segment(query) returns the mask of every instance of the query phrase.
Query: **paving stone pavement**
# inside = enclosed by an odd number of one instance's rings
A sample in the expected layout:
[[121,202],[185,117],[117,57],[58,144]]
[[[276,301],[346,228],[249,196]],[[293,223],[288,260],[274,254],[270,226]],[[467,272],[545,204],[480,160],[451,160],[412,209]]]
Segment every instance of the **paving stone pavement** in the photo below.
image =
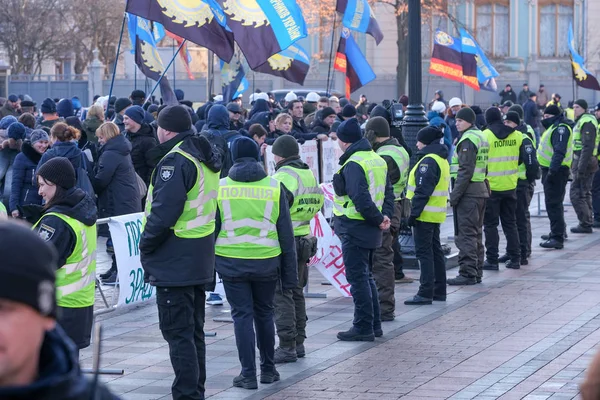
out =
[[[405,306],[402,301],[416,292],[418,283],[396,285],[396,320],[383,324],[384,336],[371,343],[350,343],[336,341],[336,333],[350,326],[353,312],[352,301],[341,297],[331,286],[321,286],[322,276],[311,270],[310,291],[328,294],[326,299],[308,298],[307,357],[295,363],[280,366],[281,381],[271,385],[260,385],[258,390],[250,391],[232,387],[232,379],[240,371],[232,324],[213,321],[213,317],[227,317],[228,306],[207,306],[206,331],[217,332],[217,337],[207,337],[207,396],[214,400],[255,399],[462,399],[550,399],[557,400],[578,398],[578,387],[600,340],[600,233],[589,235],[570,234],[563,252],[538,248],[539,237],[550,229],[546,217],[533,219],[533,254],[529,264],[518,270],[485,271],[483,284],[458,288],[449,286],[448,302],[416,307]],[[105,376],[101,378],[115,392],[127,400],[169,399],[173,375],[166,345],[158,328],[158,319],[155,303],[100,316],[104,329],[101,364],[105,368],[124,368],[124,376]],[[91,352],[90,347],[82,352],[82,366],[91,367]],[[570,227],[575,225],[575,214],[570,206],[565,214]],[[103,253],[99,258],[100,271],[109,268],[108,257]],[[443,237],[451,235],[452,224],[450,220],[443,227]],[[457,269],[448,270],[448,277],[455,276]],[[532,212],[537,212],[537,203],[534,196]],[[408,271],[416,279],[419,271]]]

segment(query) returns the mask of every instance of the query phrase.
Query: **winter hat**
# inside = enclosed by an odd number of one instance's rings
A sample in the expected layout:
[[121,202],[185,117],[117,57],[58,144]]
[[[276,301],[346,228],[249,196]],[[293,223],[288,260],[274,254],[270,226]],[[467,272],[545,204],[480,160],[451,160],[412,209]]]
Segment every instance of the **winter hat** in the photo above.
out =
[[466,107],[459,110],[456,115],[456,119],[460,119],[471,124],[475,124],[476,117],[475,113],[471,108],[467,107]]
[[351,103],[345,98],[341,98],[339,101],[340,107],[342,107],[342,108]]
[[299,155],[299,148],[297,140],[293,136],[289,135],[283,135],[276,139],[272,147],[273,154],[281,157],[286,158]]
[[140,100],[145,99],[146,95],[144,91],[140,90],[133,90],[130,96],[131,99],[134,100]]
[[214,98],[214,102],[222,102],[223,100],[223,96],[221,95],[216,95]]
[[508,111],[504,119],[510,121],[516,124],[517,126],[521,124],[521,120],[517,112],[513,111]]
[[346,104],[343,108],[342,112],[342,116],[346,118],[356,117],[356,109],[353,105],[349,104]]
[[463,104],[461,99],[457,97],[453,97],[449,102],[449,107],[460,106]]
[[42,177],[43,179],[67,190],[76,186],[76,178],[75,171],[69,159],[62,157],[56,157],[49,160],[40,167],[37,172],[37,175]]
[[368,120],[365,128],[365,132],[373,131],[376,137],[390,137],[390,128],[388,123],[386,119],[382,117],[378,116],[377,117],[373,117]]
[[326,107],[321,110],[320,111],[321,118],[324,119],[329,116],[332,115],[336,115],[336,114],[335,110],[331,107]]
[[472,105],[470,108],[474,111],[475,115],[483,115],[483,112],[480,107],[476,105]]
[[573,101],[575,102],[573,103],[578,105],[585,110],[586,113],[588,109],[588,104],[586,100],[582,99],[577,99],[579,100]]
[[434,101],[433,106],[432,104],[431,110],[436,112],[442,114],[446,111],[446,106],[443,102],[439,101]]
[[0,274],[2,278],[0,282],[0,298],[24,304],[32,308],[44,316],[56,317],[55,271],[58,269],[56,249],[43,239],[50,238],[52,232],[44,229],[45,225],[40,225],[38,234],[24,225],[7,221],[0,223],[0,237],[2,237],[2,245],[0,249]]
[[56,107],[56,110],[60,118],[61,117],[66,118],[74,115],[74,110],[73,105],[70,99],[63,99],[61,100],[60,100]]
[[[178,105],[173,105],[165,108],[161,111],[158,117],[158,126],[168,131],[179,133],[184,132],[191,129],[192,125],[192,122],[190,114],[184,106]],[[131,108],[126,111],[126,113],[131,109]]]
[[442,130],[436,127],[432,126],[428,126],[420,130],[417,135],[417,141],[427,145],[431,144],[437,140],[439,143],[439,139],[443,138],[444,134]]
[[12,102],[16,102],[19,101],[19,97],[18,96],[14,94],[10,94],[8,97],[8,101]]
[[556,116],[560,115],[562,111],[561,110],[558,106],[554,105],[551,105],[545,108],[547,109],[544,110],[544,114],[548,114],[551,115]]
[[0,129],[2,129],[6,130],[12,124],[18,122],[17,118],[11,115],[3,117],[0,121]]
[[233,113],[241,113],[242,111],[240,105],[234,102],[232,102],[227,105],[227,110]]
[[343,142],[348,143],[354,143],[358,141],[362,138],[362,134],[360,126],[357,119],[353,118],[345,121],[340,124],[337,129],[337,134],[338,138]]
[[119,113],[128,107],[132,104],[131,100],[127,98],[118,98],[115,103],[114,107],[115,109],[115,113]]
[[180,101],[184,100],[185,96],[185,94],[183,90],[179,89],[175,89],[174,92],[175,95],[177,100]]
[[285,96],[284,100],[287,102],[291,102],[292,101],[297,100],[297,95],[293,92],[288,92]]
[[231,145],[231,150],[233,159],[235,160],[243,158],[252,158],[258,161],[259,159],[259,148],[257,144],[254,140],[244,136],[242,136],[234,140]]
[[151,114],[155,112],[158,112],[159,106],[155,104],[152,104],[148,107],[147,112]]
[[505,108],[507,107],[509,108],[513,106],[515,104],[511,101],[509,100],[505,102],[501,105],[501,108]]
[[15,122],[9,126],[7,130],[7,137],[16,140],[24,140],[26,136],[26,132],[25,127],[22,123],[18,122]]
[[519,116],[520,120],[524,118],[524,111],[521,105],[519,104],[515,104],[509,108],[508,112],[512,111],[516,112]]
[[594,110],[596,111],[600,111],[600,103],[598,103],[595,108]]
[[57,109],[56,108],[56,104],[51,98],[47,98],[45,99],[44,99],[41,105],[41,111],[42,113],[51,114],[56,113]]
[[80,101],[78,97],[74,96],[71,100],[73,105],[73,108],[76,110],[78,110],[82,108],[81,102]]
[[134,105],[126,109],[125,114],[127,116],[132,120],[140,125],[143,124],[145,116],[145,112],[141,106]]
[[494,122],[498,122],[502,121],[502,115],[499,109],[495,107],[491,107],[486,110],[485,115],[485,119],[487,124],[490,124]]
[[36,129],[34,130],[33,130],[30,136],[30,141],[32,145],[37,142],[40,141],[49,141],[49,136],[44,130],[40,129]]

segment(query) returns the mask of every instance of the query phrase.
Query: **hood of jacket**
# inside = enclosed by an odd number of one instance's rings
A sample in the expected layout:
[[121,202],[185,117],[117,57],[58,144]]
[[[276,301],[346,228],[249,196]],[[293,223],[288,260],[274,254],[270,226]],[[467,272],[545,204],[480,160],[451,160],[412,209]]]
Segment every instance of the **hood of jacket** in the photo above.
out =
[[121,155],[126,156],[130,154],[132,149],[131,143],[122,135],[117,135],[111,139],[106,142],[100,149],[100,153],[107,151],[113,151],[118,153]]
[[74,166],[81,166],[81,151],[78,147],[77,142],[72,141],[66,142],[62,142],[56,141],[48,151],[51,151],[55,156],[60,157],[65,157],[69,159]]
[[223,130],[229,130],[229,113],[225,106],[218,104],[211,107],[208,113],[207,122],[208,129]]
[[210,102],[208,102],[198,108],[196,112],[196,116],[197,115],[199,120],[205,120],[209,109],[212,107],[212,103]]
[[377,105],[371,112],[370,117],[381,116],[379,117],[383,117],[388,121],[388,125],[391,121],[391,116],[387,109],[381,105]]
[[431,121],[435,118],[440,118],[443,122],[443,118],[441,114],[435,111],[429,111],[426,116],[429,121]]
[[78,365],[78,360],[76,359],[74,346],[58,324],[55,329],[46,332],[40,352],[38,375],[34,382],[26,386],[0,388],[0,398],[17,400],[24,399],[40,399],[47,400],[51,399],[80,400],[91,398],[90,383],[83,375]]
[[251,117],[251,119],[244,125],[246,126],[247,124],[247,130],[253,124],[260,124],[268,132],[270,131],[269,124],[270,119],[271,121],[270,112],[259,112],[255,114]]
[[439,143],[432,143],[417,152],[417,156],[421,159],[423,157],[428,154],[435,154],[439,156],[444,159],[447,159],[449,154],[447,146],[443,144]]
[[504,139],[514,132],[516,130],[503,124],[503,123],[499,121],[497,122],[493,122],[493,123],[486,126],[486,129],[488,129],[499,139]]
[[315,117],[312,124],[311,124],[310,128],[313,129],[316,127],[321,127],[327,130],[328,131],[332,128],[324,122],[322,112],[318,111],[317,111],[315,115]]
[[382,142],[376,142],[372,144],[373,151],[377,151],[380,147],[391,145],[395,146],[402,147],[396,138],[390,138]]
[[218,172],[221,167],[221,157],[214,151],[210,154],[205,154],[201,147],[213,148],[204,136],[196,135],[196,130],[192,129],[181,133],[173,138],[153,148],[148,151],[148,158],[155,166],[168,153],[169,153],[174,146],[181,142],[182,142],[180,148],[201,161],[214,172]]
[[254,103],[249,113],[249,118],[250,118],[257,113],[262,112],[269,112],[270,108],[269,104],[266,100],[262,99],[257,99]]
[[280,161],[275,167],[276,171],[285,166],[288,166],[300,169],[310,169],[310,167],[299,157],[301,156],[292,156]]
[[68,191],[66,196],[50,207],[45,213],[54,212],[64,214],[81,222],[88,226],[91,226],[95,224],[97,219],[97,208],[94,200],[82,190],[78,188],[73,188]]
[[39,162],[42,156],[42,154],[38,153],[29,142],[24,142],[21,148],[21,151],[29,160],[37,165]]
[[361,138],[360,140],[350,145],[348,148],[340,158],[339,165],[343,165],[351,156],[353,154],[357,152],[364,151],[371,151],[372,147],[366,138]]
[[148,123],[144,122],[138,131],[134,133],[127,131],[127,136],[132,140],[136,137],[147,136],[151,137],[155,137],[155,135],[154,131],[150,125]]
[[267,175],[263,167],[259,162],[252,158],[242,158],[235,160],[234,164],[229,171],[229,176],[232,180],[240,182],[253,182],[258,181],[265,178]]

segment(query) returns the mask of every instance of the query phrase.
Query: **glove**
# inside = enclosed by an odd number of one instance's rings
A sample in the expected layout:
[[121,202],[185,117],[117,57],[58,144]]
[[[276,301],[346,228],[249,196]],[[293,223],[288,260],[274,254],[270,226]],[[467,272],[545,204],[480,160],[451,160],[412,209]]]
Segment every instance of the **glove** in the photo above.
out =
[[417,221],[417,217],[413,216],[410,216],[407,221],[407,226],[412,227],[414,227],[415,226]]

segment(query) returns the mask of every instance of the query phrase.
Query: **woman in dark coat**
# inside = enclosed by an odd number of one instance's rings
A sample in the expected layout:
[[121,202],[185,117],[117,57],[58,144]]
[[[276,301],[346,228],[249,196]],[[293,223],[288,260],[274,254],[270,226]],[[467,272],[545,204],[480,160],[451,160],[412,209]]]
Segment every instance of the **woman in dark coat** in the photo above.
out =
[[[96,131],[100,146],[98,163],[96,164],[92,178],[92,184],[98,197],[98,218],[104,218],[134,213],[141,211],[141,199],[136,175],[130,155],[132,147],[131,143],[121,134],[117,125],[110,121],[101,125]],[[106,285],[116,282],[116,262],[113,254],[113,263],[111,269],[106,273],[101,275]]]
[[38,164],[43,154],[47,149],[49,145],[49,135],[43,130],[37,129],[32,131],[29,141],[25,141],[22,146],[21,151],[16,157],[13,166],[13,173],[12,184],[9,207],[13,217],[16,218],[20,217],[19,207],[25,205],[33,204],[42,205],[42,198],[38,193],[36,178],[36,172]]

